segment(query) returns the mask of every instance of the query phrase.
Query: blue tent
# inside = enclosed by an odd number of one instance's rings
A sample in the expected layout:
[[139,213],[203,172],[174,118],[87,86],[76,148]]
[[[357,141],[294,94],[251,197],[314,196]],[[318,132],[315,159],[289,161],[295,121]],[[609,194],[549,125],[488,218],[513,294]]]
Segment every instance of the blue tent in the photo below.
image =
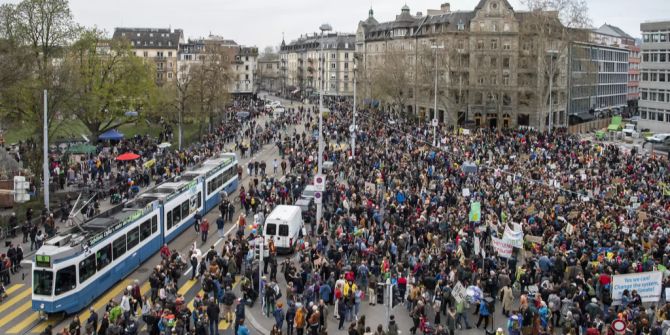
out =
[[104,133],[99,136],[99,140],[103,141],[114,140],[119,141],[117,140],[121,140],[125,137],[124,136],[123,134],[114,129],[113,129]]

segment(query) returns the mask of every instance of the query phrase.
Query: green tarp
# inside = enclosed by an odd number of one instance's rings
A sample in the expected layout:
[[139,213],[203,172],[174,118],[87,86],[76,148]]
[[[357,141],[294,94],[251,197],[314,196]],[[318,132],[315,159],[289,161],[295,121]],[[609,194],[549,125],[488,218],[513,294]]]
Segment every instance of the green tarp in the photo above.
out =
[[610,125],[608,127],[608,131],[618,131],[622,129],[622,117],[620,116],[614,116],[611,121]]

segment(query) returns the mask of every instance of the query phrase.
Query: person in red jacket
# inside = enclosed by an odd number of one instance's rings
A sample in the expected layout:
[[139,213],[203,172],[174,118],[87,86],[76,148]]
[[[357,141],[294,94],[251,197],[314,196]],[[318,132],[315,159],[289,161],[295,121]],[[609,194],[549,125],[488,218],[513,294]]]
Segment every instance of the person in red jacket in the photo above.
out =
[[200,229],[201,237],[203,242],[206,242],[208,235],[209,227],[209,223],[207,219],[205,219],[207,218],[203,219],[200,225]]
[[171,255],[171,253],[169,248],[166,243],[161,247],[160,252],[160,254],[163,259],[169,259]]

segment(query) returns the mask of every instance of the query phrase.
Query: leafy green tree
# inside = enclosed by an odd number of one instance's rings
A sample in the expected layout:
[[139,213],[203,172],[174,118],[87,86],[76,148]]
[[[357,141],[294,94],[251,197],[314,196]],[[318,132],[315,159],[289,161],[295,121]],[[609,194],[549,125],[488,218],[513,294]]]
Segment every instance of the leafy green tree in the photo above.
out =
[[78,41],[71,46],[65,57],[64,65],[69,71],[69,83],[68,88],[70,99],[66,109],[84,124],[94,138],[108,130],[133,122],[147,115],[157,93],[153,72],[153,66],[135,55],[127,41],[114,39],[106,39],[103,33],[97,30],[90,30],[83,33]]

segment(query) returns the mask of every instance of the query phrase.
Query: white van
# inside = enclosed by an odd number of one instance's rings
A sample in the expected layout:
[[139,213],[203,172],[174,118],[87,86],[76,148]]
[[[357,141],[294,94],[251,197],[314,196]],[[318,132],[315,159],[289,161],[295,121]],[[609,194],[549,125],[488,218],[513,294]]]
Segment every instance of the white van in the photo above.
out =
[[263,235],[266,241],[273,239],[278,252],[292,252],[299,238],[303,225],[303,221],[301,213],[301,209],[299,206],[283,205],[277,205],[274,209],[268,216],[265,221]]

